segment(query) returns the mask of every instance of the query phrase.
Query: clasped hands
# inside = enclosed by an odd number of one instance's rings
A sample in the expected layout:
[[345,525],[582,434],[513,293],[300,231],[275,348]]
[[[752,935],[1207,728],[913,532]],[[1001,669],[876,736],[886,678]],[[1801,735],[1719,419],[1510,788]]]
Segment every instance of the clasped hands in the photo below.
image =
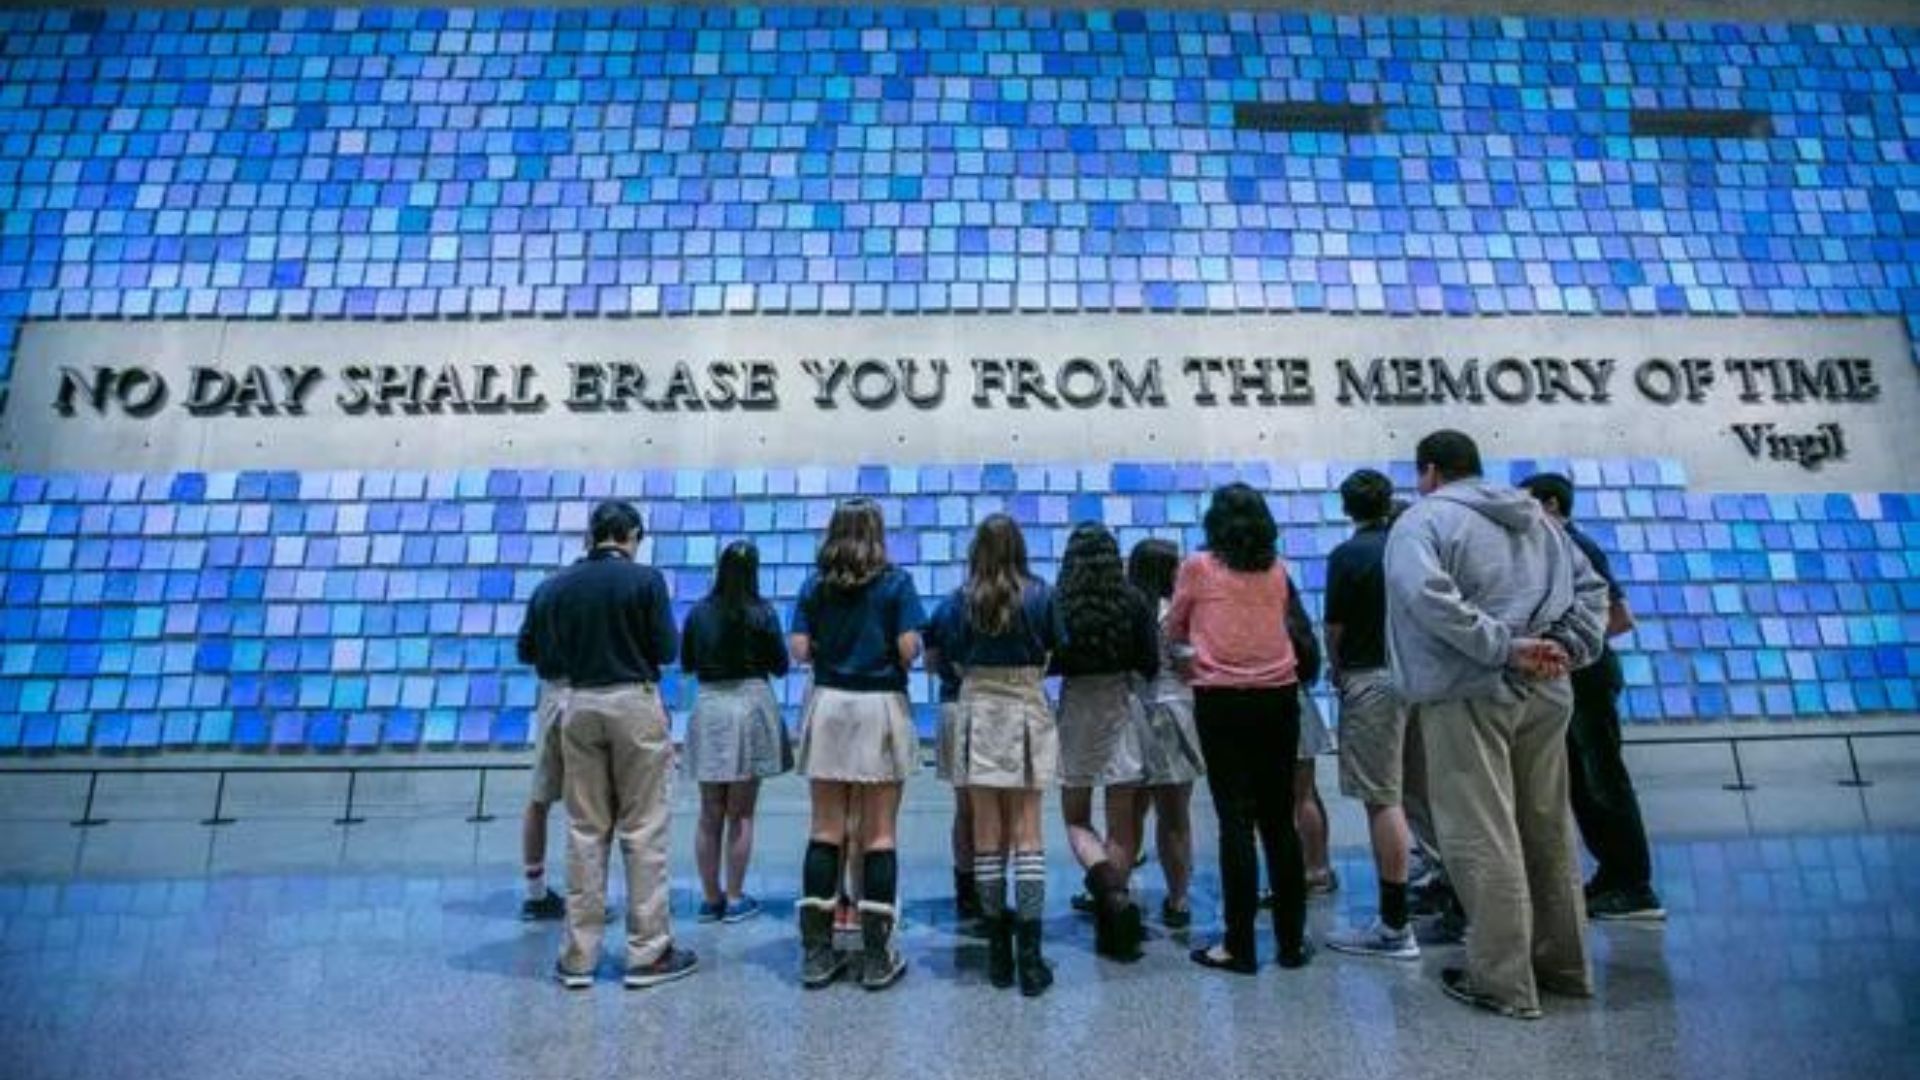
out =
[[1552,640],[1543,638],[1517,638],[1512,643],[1508,666],[1522,676],[1531,680],[1544,681],[1563,677],[1571,671],[1570,658],[1564,646]]

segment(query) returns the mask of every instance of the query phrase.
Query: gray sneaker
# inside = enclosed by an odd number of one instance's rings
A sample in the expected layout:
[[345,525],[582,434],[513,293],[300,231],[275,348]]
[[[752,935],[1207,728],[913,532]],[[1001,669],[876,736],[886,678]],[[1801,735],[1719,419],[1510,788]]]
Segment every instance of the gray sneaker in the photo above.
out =
[[1667,914],[1658,897],[1650,887],[1608,890],[1588,900],[1588,917],[1598,921],[1618,921],[1651,923],[1664,922]]
[[666,951],[654,962],[643,967],[631,969],[626,973],[623,980],[625,988],[631,990],[646,989],[682,978],[693,973],[697,969],[698,960],[694,951],[670,945]]
[[1528,1021],[1541,1019],[1543,1013],[1536,1007],[1520,1006],[1503,1002],[1474,988],[1464,969],[1456,968],[1443,969],[1441,978],[1443,991],[1451,998],[1479,1009],[1508,1018]]
[[1395,931],[1376,918],[1368,927],[1354,929],[1326,938],[1324,943],[1331,951],[1348,954],[1414,962],[1420,958],[1420,948],[1410,924]]

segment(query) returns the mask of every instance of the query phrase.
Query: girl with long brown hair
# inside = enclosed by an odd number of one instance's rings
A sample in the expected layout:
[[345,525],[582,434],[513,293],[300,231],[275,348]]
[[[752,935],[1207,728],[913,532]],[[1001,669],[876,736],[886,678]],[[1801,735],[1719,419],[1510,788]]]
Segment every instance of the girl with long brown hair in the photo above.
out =
[[[1025,539],[1018,525],[1005,514],[992,514],[979,525],[970,549],[967,581],[954,597],[939,635],[944,657],[959,670],[961,678],[951,770],[956,785],[967,790],[974,823],[975,883],[989,937],[989,980],[999,988],[1018,984],[1026,997],[1044,993],[1054,977],[1041,952],[1041,921],[1045,896],[1045,863],[1041,821],[1042,790],[1055,779],[1059,737],[1041,684],[1049,657],[1063,639],[1051,588],[1029,571]],[[1009,912],[1006,892],[1010,860],[1016,900]]]
[[863,950],[857,977],[868,990],[886,989],[904,974],[906,964],[895,942],[897,881],[896,826],[903,782],[917,769],[918,743],[906,694],[908,672],[920,652],[919,627],[926,621],[912,577],[887,559],[882,511],[871,499],[851,499],[836,507],[816,559],[816,570],[803,585],[796,604],[790,644],[794,659],[813,668],[797,755],[797,767],[810,781],[811,813],[810,841],[803,864],[803,896],[797,906],[803,949],[802,981],[809,989],[827,985],[841,975],[846,963],[833,946],[833,928],[849,819],[858,818],[862,856],[859,909]]

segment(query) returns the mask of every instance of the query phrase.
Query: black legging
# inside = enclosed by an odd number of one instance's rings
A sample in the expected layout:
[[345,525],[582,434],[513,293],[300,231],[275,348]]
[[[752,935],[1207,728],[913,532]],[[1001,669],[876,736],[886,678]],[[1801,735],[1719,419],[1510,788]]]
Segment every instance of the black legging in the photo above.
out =
[[1306,897],[1302,852],[1293,821],[1292,783],[1299,736],[1299,699],[1296,685],[1269,688],[1195,688],[1196,721],[1218,823],[1220,871],[1226,923],[1225,949],[1234,959],[1251,961],[1257,957],[1253,930],[1258,908],[1259,857],[1253,840],[1256,828],[1266,857],[1275,904],[1275,931],[1282,953],[1297,952],[1303,945]]

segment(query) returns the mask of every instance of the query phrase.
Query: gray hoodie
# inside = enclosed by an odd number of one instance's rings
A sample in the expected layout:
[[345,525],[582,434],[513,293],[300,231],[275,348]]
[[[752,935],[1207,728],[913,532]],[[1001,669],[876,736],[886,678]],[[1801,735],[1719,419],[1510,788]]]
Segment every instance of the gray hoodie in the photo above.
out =
[[1385,554],[1387,625],[1391,670],[1399,691],[1410,704],[1477,698],[1514,702],[1523,691],[1527,681],[1508,667],[1513,638],[1544,636],[1563,645],[1575,669],[1595,661],[1604,643],[1608,588],[1573,542],[1526,492],[1474,478],[1448,484],[1412,506],[1393,524]]

